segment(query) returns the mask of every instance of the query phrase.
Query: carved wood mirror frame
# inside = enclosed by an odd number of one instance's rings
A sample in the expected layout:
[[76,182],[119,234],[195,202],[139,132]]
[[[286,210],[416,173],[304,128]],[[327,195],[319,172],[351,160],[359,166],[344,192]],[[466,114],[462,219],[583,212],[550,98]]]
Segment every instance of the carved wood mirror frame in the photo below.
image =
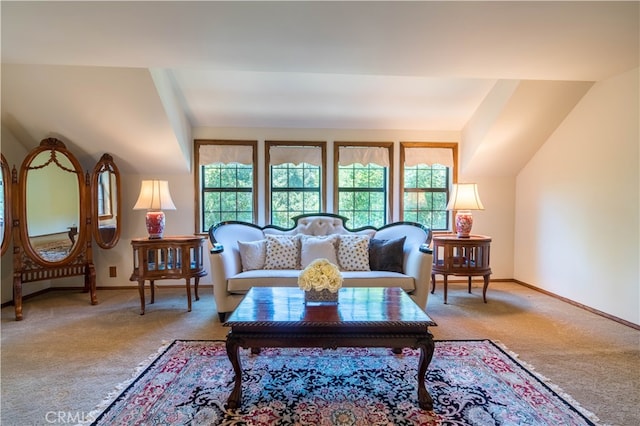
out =
[[90,242],[88,224],[88,184],[80,163],[61,141],[54,138],[49,138],[42,141],[40,145],[31,151],[24,160],[20,169],[19,182],[19,211],[18,216],[21,247],[30,260],[44,267],[67,265],[86,251],[86,242]]
[[[23,283],[75,276],[84,276],[84,292],[90,293],[90,304],[97,304],[96,287],[96,276],[92,253],[92,236],[98,233],[99,215],[96,209],[98,191],[91,183],[98,182],[99,178],[85,174],[79,162],[60,140],[48,137],[29,153],[21,165],[19,178],[14,166],[12,174],[12,186],[13,192],[12,209],[13,227],[13,291],[16,320],[22,320],[22,287]],[[46,193],[42,198],[48,200],[45,205],[36,205],[40,200],[29,193],[29,173],[44,172],[44,167],[52,167],[56,172],[66,177],[59,179],[69,184],[72,179],[77,187],[77,216],[70,215],[65,219],[56,222],[53,218],[40,228],[45,229],[55,222],[53,232],[37,230],[41,233],[36,237],[30,234],[29,220],[37,216],[29,215],[29,207],[43,209],[37,214],[46,215],[50,210],[61,209],[68,215],[74,208],[65,205],[63,193],[67,193],[67,200],[74,200],[73,192],[76,188],[60,188],[54,184],[49,190],[56,193],[53,197]],[[97,240],[99,247],[112,248],[118,243],[120,232],[120,176],[111,156],[105,154],[93,171],[109,171],[109,183],[113,183],[111,194],[115,193],[113,209],[116,215],[116,226],[112,237],[108,242],[103,239]],[[43,182],[41,186],[50,185],[43,176],[32,174],[33,182]],[[32,190],[36,192],[43,190],[33,183]],[[34,247],[42,242],[43,246]],[[66,174],[74,176],[69,178]]]
[[1,157],[2,195],[2,216],[0,225],[2,228],[0,232],[2,240],[1,245],[1,254],[4,255],[8,248],[11,238],[12,220],[12,216],[11,212],[12,208],[12,181],[9,166],[4,156],[0,153]]
[[92,206],[91,210],[93,227],[92,228],[93,236],[96,242],[101,248],[108,249],[113,248],[119,241],[121,229],[121,203],[120,174],[118,169],[113,160],[112,156],[108,154],[104,154],[93,170],[91,186],[92,200]]

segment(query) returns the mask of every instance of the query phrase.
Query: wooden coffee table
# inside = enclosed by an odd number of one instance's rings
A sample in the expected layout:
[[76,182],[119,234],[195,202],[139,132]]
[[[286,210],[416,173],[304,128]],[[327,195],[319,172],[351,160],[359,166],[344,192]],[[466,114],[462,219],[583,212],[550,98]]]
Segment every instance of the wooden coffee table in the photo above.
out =
[[303,291],[297,288],[275,287],[254,287],[246,295],[224,325],[231,328],[227,336],[226,349],[235,373],[234,387],[228,399],[228,408],[234,409],[241,406],[242,392],[242,370],[239,354],[239,347],[257,349],[264,347],[313,347],[326,348],[349,347],[387,347],[396,350],[406,347],[420,348],[420,355],[418,366],[418,399],[421,409],[433,410],[433,401],[425,386],[425,376],[434,352],[433,337],[427,327],[436,325],[401,288],[341,288],[338,305],[305,306]]

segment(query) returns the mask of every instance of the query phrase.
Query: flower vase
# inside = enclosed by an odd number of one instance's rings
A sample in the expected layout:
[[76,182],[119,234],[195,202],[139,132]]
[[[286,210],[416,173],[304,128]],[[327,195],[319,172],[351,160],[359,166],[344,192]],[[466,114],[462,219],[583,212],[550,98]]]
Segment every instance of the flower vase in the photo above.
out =
[[313,289],[305,291],[305,305],[323,305],[338,304],[338,292],[332,292],[326,289],[320,290],[316,290]]

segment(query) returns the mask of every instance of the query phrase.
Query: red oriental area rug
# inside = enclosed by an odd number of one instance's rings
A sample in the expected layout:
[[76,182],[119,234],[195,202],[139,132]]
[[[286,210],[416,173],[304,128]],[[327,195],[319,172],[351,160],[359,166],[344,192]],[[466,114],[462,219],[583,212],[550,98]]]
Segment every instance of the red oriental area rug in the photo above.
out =
[[434,400],[434,411],[423,411],[418,407],[416,379],[419,351],[408,349],[397,355],[388,349],[345,348],[334,350],[310,349],[264,349],[257,355],[241,349],[241,361],[244,368],[242,409],[226,410],[226,400],[232,387],[234,375],[222,341],[174,341],[118,395],[105,403],[110,404],[104,411],[98,410],[90,415],[95,425],[388,425],[594,425],[597,419],[569,397],[556,390],[497,344],[488,340],[477,341],[436,341],[435,353],[427,374],[427,387]]

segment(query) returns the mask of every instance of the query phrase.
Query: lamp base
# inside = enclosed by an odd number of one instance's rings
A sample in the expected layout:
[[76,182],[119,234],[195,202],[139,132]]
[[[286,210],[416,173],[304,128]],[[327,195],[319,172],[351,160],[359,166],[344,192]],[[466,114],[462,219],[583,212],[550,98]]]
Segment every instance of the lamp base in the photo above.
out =
[[472,215],[470,211],[459,211],[456,215],[455,223],[457,235],[458,238],[470,238],[470,234],[472,227],[473,223],[473,219]]
[[165,225],[165,216],[163,211],[148,211],[145,218],[147,230],[149,235],[149,239],[161,239],[163,236]]

